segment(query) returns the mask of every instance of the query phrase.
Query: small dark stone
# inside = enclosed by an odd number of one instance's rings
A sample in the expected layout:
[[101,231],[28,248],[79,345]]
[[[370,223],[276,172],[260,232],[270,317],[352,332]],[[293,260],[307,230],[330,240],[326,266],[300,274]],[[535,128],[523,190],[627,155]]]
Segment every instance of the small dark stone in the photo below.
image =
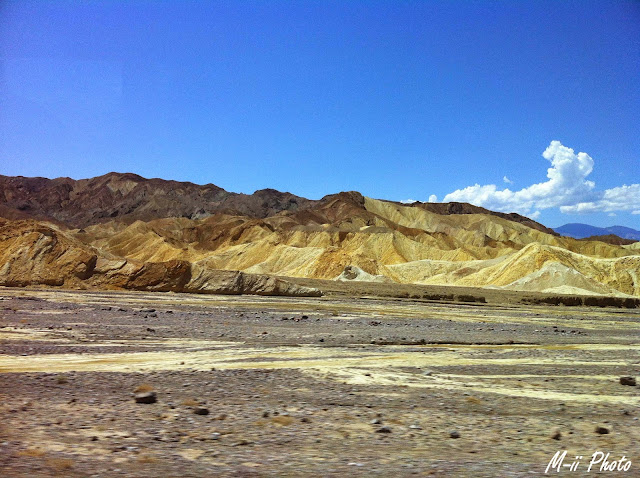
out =
[[622,376],[624,377],[620,377],[620,384],[623,385],[632,386],[636,386],[636,378],[631,376]]
[[597,428],[596,426],[595,432],[598,434],[604,435],[605,434],[609,434],[610,432],[608,428],[599,426]]
[[562,436],[562,435],[560,431],[556,431],[552,436],[551,438],[555,440],[560,440]]
[[388,426],[384,426],[376,430],[376,433],[392,433],[392,429]]
[[453,431],[449,433],[450,438],[451,438],[455,439],[460,438],[460,433],[457,431]]
[[157,402],[157,396],[155,392],[147,392],[145,393],[140,393],[135,395],[135,399],[136,403],[148,404],[152,404]]
[[195,409],[194,407],[193,413],[199,415],[207,415],[210,413],[208,409],[209,408],[201,407],[196,407]]
[[307,417],[302,417],[301,420],[302,423],[310,423],[310,419]]

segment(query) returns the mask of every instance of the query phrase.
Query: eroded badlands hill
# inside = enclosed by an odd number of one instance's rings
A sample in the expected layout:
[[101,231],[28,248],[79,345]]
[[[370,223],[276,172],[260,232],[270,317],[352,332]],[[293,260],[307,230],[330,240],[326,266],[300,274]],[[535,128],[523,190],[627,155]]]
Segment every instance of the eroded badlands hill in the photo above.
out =
[[78,288],[125,289],[155,291],[302,296],[321,296],[320,290],[293,284],[278,278],[235,271],[212,270],[181,260],[172,260],[161,262],[143,262],[114,256],[82,243],[53,225],[48,225],[30,220],[9,221],[0,219],[0,285],[18,287],[32,285],[66,286]]
[[[204,277],[216,269],[233,270],[256,274],[332,279],[339,278],[388,280],[404,283],[490,287],[555,293],[625,295],[640,296],[640,257],[637,244],[619,245],[561,237],[533,220],[514,214],[496,213],[466,204],[403,204],[367,198],[355,192],[334,194],[315,201],[272,190],[263,190],[250,195],[232,194],[212,185],[201,186],[157,179],[147,180],[134,175],[115,173],[87,180],[0,177],[0,215],[9,219],[2,224],[0,267],[0,282],[7,283],[7,277],[21,277],[28,283],[90,282],[99,286],[134,288],[131,281],[141,280],[152,268],[155,274],[169,274],[164,282],[174,281],[175,270],[188,270],[189,278],[176,279],[186,291],[196,276]],[[40,247],[51,235],[48,231],[54,231],[55,243],[45,255]],[[53,280],[40,270],[49,261],[48,271],[59,271]],[[127,264],[115,272],[113,264]]]

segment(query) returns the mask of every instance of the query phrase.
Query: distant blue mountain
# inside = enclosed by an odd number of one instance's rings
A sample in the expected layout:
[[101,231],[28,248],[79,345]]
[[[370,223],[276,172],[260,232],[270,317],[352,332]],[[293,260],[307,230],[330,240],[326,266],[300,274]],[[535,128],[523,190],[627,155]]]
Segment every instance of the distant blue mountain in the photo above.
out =
[[579,239],[592,236],[614,234],[625,239],[640,241],[640,231],[628,227],[620,226],[613,226],[604,228],[578,223],[570,223],[553,229],[559,234]]
[[627,239],[640,240],[640,231],[628,227],[622,226],[613,226],[606,229],[616,235],[622,238]]

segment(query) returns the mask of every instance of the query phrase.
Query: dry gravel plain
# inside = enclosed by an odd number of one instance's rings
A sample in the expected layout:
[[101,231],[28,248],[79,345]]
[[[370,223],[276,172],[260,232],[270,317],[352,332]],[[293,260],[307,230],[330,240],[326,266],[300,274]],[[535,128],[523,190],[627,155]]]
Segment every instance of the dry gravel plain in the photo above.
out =
[[[76,477],[430,476],[512,477],[545,475],[545,467],[558,450],[568,450],[566,464],[583,455],[575,471],[565,467],[557,476],[640,476],[640,388],[620,384],[620,377],[640,375],[640,310],[488,303],[463,304],[421,300],[330,295],[320,298],[293,298],[21,289],[0,289],[0,475],[4,477]],[[610,452],[610,461],[625,457],[633,463],[627,472],[586,472],[589,459],[595,451]],[[136,403],[135,395],[155,392],[156,403]]]

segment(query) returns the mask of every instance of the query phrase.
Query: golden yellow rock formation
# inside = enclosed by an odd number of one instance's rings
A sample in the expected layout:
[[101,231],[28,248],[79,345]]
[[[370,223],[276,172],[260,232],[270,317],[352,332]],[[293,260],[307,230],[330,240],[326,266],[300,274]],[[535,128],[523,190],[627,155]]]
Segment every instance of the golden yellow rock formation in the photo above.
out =
[[[94,267],[109,284],[135,286],[126,276],[133,274],[148,282],[154,274],[168,274],[178,281],[182,264],[189,264],[200,278],[207,271],[221,269],[282,276],[336,279],[350,266],[361,271],[357,276],[407,283],[505,288],[515,290],[640,296],[640,243],[623,246],[556,236],[492,214],[437,214],[422,207],[366,198],[362,201],[350,193],[340,193],[317,209],[294,211],[284,211],[264,219],[219,213],[203,219],[168,218],[128,224],[113,221],[68,231],[21,221],[4,221],[0,241],[0,276],[9,277],[5,282],[18,284],[19,270],[28,270],[46,283],[56,284],[81,281],[86,269]],[[149,263],[163,263],[161,270]]]

